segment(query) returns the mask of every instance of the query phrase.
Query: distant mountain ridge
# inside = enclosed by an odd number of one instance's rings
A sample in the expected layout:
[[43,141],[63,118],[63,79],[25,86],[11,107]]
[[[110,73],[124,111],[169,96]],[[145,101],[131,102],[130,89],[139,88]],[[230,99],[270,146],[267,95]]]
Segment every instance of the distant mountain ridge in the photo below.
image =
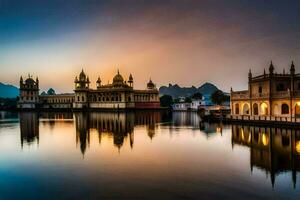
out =
[[19,89],[16,87],[12,85],[6,84],[4,84],[0,82],[0,98],[17,98],[15,97],[19,96]]
[[187,87],[181,87],[177,84],[174,85],[170,84],[168,85],[170,86],[163,86],[159,88],[159,91],[161,95],[169,95],[173,97],[173,98],[177,98],[181,96],[183,97],[187,97],[192,95],[198,92],[202,94],[202,95],[209,96],[216,91],[219,90],[216,86],[211,83],[206,82],[204,84],[197,88],[195,86]]

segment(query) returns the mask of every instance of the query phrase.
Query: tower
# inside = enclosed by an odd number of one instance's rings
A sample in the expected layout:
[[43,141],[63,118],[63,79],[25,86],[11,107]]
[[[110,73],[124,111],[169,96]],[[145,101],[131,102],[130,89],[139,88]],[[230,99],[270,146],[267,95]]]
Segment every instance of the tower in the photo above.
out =
[[128,82],[130,87],[133,87],[133,78],[131,73],[128,80]]
[[100,76],[99,76],[96,82],[97,89],[99,89],[101,86],[101,81]]
[[79,75],[79,79],[76,75],[75,79],[74,84],[75,82],[75,88],[74,93],[75,91],[75,101],[73,107],[76,108],[87,108],[88,106],[88,99],[89,85],[90,83],[89,78],[82,69],[81,73]]
[[32,109],[36,108],[38,103],[39,103],[39,81],[37,77],[35,81],[30,74],[28,77],[24,82],[22,75],[20,78],[19,84],[20,83],[19,95],[18,108],[28,109]]

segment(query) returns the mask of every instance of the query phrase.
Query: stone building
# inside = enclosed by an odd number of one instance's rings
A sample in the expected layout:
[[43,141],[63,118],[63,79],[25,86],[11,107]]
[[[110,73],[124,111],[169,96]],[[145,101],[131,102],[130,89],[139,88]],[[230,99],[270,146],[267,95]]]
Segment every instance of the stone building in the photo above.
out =
[[275,120],[272,118],[280,117],[284,117],[290,120],[297,120],[293,117],[300,117],[300,74],[295,74],[295,67],[293,61],[290,67],[290,72],[288,73],[282,72],[284,73],[275,73],[273,63],[271,62],[268,73],[265,72],[261,75],[253,77],[250,69],[248,76],[248,90],[240,91],[233,91],[231,88],[231,114],[233,117],[238,116],[249,116],[256,119],[256,117],[263,117],[266,119]]
[[39,101],[39,81],[37,77],[35,81],[30,74],[28,77],[24,82],[22,75],[20,78],[19,99],[18,104],[18,108],[29,109],[34,109],[38,103]]
[[128,81],[125,81],[121,74],[119,72],[115,75],[111,84],[102,84],[100,77],[97,79],[96,83],[97,89],[90,89],[90,81],[88,76],[82,70],[78,77],[75,78],[75,99],[73,107],[77,109],[88,108],[99,108],[118,109],[137,108],[135,109],[160,108],[159,95],[158,90],[152,80],[149,81],[145,90],[137,90],[133,89],[133,79],[132,75],[129,76]]

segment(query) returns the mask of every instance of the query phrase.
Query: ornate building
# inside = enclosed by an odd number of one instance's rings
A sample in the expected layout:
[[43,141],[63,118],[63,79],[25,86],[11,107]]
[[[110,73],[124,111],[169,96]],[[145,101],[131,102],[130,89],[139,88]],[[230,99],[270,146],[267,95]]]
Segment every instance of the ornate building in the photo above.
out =
[[36,108],[36,106],[39,101],[39,81],[37,77],[35,81],[30,74],[28,77],[24,82],[22,75],[20,78],[20,83],[18,107],[21,108],[25,108],[32,109]]
[[240,91],[233,91],[231,88],[231,114],[233,117],[240,116],[249,116],[249,118],[260,119],[263,115],[264,119],[276,120],[276,117],[284,117],[288,120],[298,120],[294,118],[300,117],[300,74],[295,74],[295,67],[293,61],[290,67],[290,73],[278,73],[274,72],[274,67],[272,61],[269,67],[269,73],[264,72],[264,74],[259,76],[253,77],[250,69],[248,76],[248,90]]
[[97,89],[91,89],[89,77],[83,71],[75,79],[75,93],[69,94],[55,94],[54,90],[47,94],[44,92],[39,96],[39,81],[37,77],[35,81],[30,74],[24,82],[22,76],[20,79],[20,94],[18,104],[18,108],[23,109],[34,109],[38,108],[51,109],[84,109],[88,108],[93,109],[151,109],[160,108],[159,95],[158,90],[152,80],[149,81],[145,90],[133,90],[133,78],[131,74],[126,82],[121,75],[118,70],[118,72],[113,79],[112,84],[103,85],[99,76],[96,82]]
[[75,78],[75,102],[73,107],[78,109],[87,108],[96,108],[121,109],[134,108],[139,109],[156,108],[160,107],[159,97],[159,93],[154,83],[150,79],[145,90],[133,90],[133,78],[131,74],[126,82],[119,72],[115,75],[111,84],[107,84],[103,85],[100,78],[100,76],[96,82],[97,89],[91,89],[89,77],[82,70],[78,77]]

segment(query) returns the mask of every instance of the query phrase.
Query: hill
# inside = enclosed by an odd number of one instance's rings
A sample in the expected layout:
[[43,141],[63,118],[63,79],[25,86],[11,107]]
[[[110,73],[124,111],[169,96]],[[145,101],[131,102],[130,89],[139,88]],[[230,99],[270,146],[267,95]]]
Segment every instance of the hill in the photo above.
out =
[[4,84],[0,82],[0,98],[16,98],[19,94],[19,89],[16,87],[12,85]]
[[195,86],[187,87],[180,87],[179,85],[175,84],[176,85],[169,84],[169,86],[163,86],[159,88],[159,91],[161,95],[169,95],[173,97],[174,98],[178,98],[179,96],[186,97],[190,96],[198,92],[205,96],[209,96],[218,89],[216,86],[210,83],[204,83],[204,84],[197,88]]

